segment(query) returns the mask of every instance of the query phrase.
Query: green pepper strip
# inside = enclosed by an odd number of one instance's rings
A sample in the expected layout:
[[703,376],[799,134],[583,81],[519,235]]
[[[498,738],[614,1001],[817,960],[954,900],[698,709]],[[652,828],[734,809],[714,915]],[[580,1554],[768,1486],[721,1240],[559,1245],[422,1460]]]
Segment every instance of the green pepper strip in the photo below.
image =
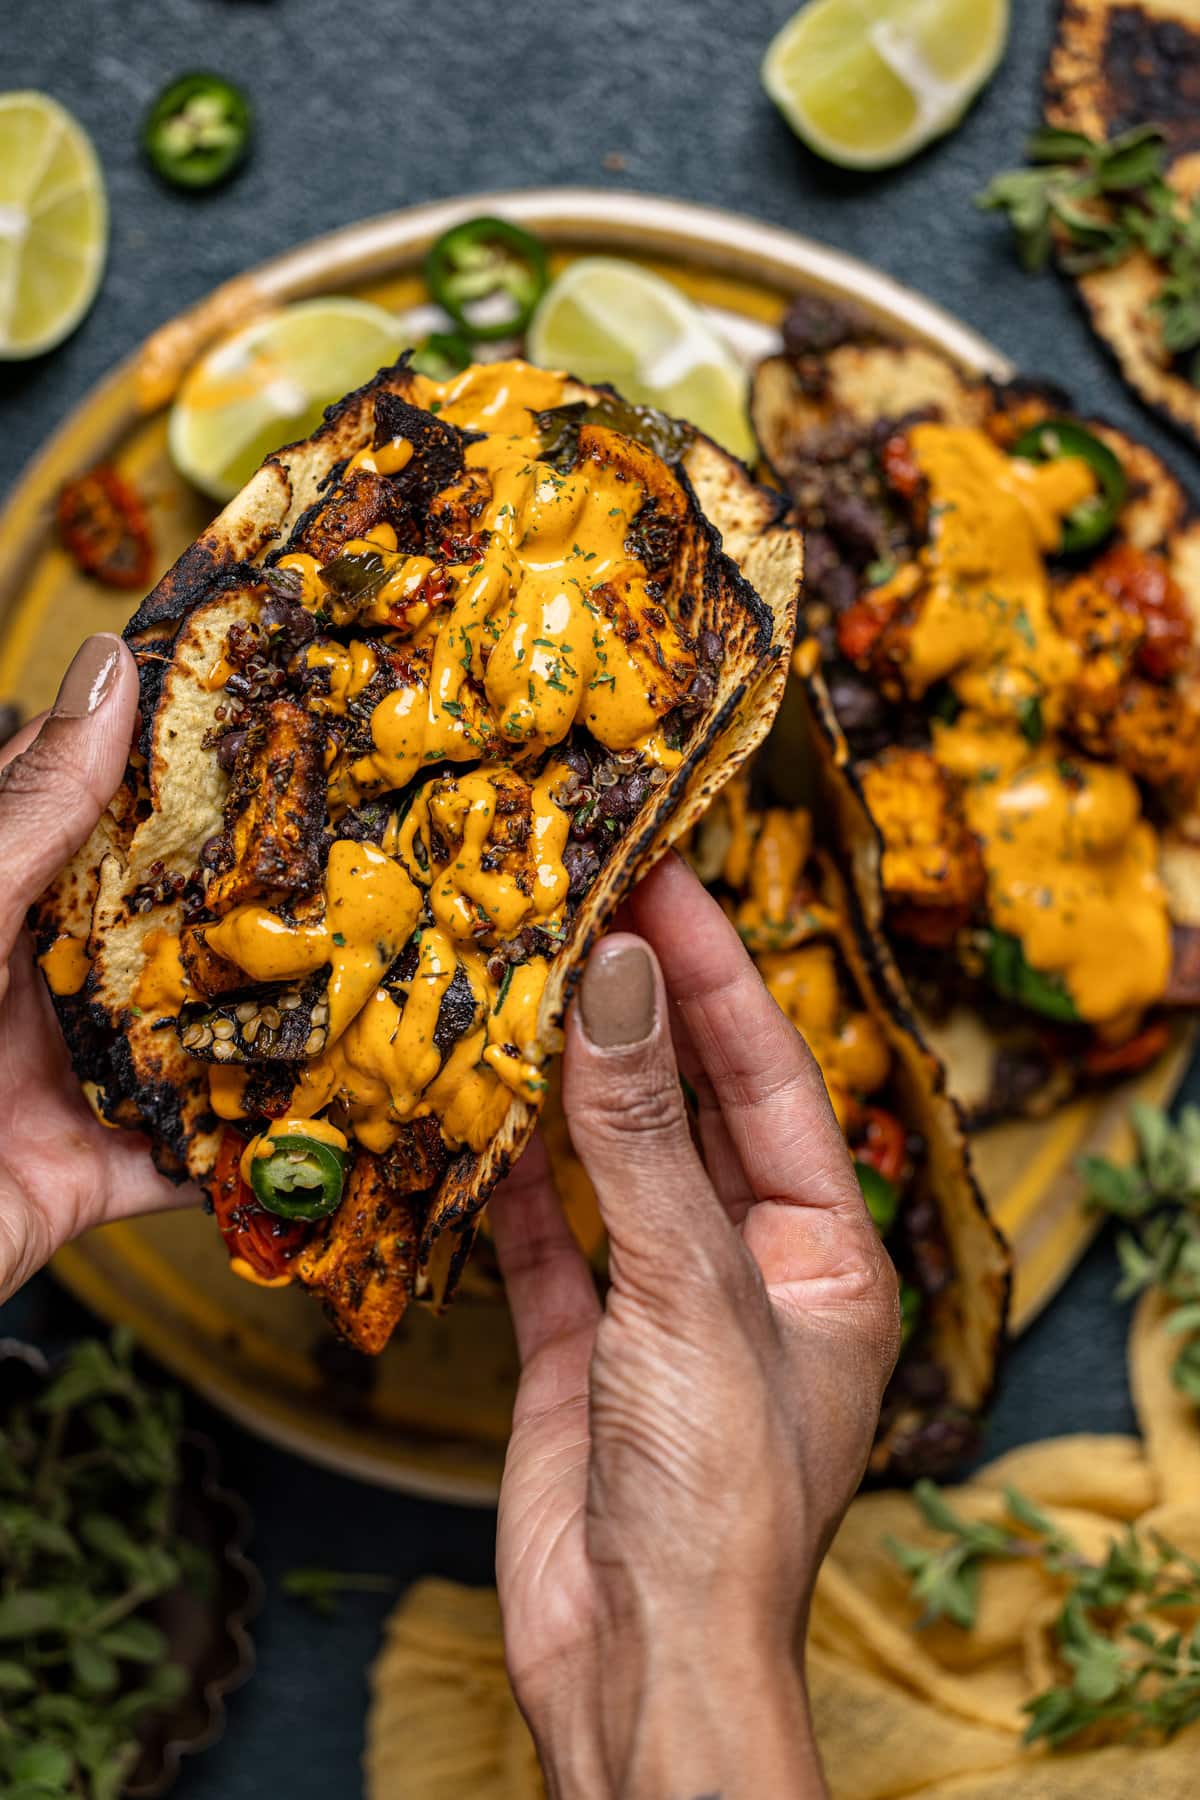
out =
[[270,1140],[272,1148],[270,1155],[255,1156],[251,1162],[251,1186],[258,1201],[264,1208],[284,1218],[314,1220],[324,1217],[336,1210],[342,1198],[346,1154],[332,1146],[299,1134],[289,1134]]
[[1069,555],[1093,548],[1110,534],[1126,498],[1127,484],[1124,469],[1115,454],[1097,436],[1076,423],[1056,417],[1038,422],[1012,445],[1012,455],[1036,462],[1076,456],[1085,462],[1097,479],[1099,491],[1079,503],[1063,520],[1060,550]]
[[206,73],[191,73],[174,80],[153,103],[143,126],[143,147],[156,172],[173,185],[195,190],[213,186],[231,173],[243,159],[248,148],[253,112],[245,95],[225,78]]
[[1078,1022],[1079,1015],[1072,998],[1059,978],[1036,970],[1027,961],[1019,939],[1009,933],[993,930],[989,935],[985,958],[988,980],[997,993],[1040,1014],[1062,1022]]
[[855,1160],[854,1167],[870,1215],[881,1236],[885,1236],[895,1219],[900,1201],[900,1194],[895,1184],[877,1170],[873,1165],[863,1161]]
[[[432,295],[466,336],[475,341],[495,341],[522,333],[549,283],[547,252],[541,242],[525,230],[502,219],[483,216],[454,227],[437,239],[425,257],[425,276]],[[501,319],[478,319],[479,304],[502,294],[511,302],[510,310]]]
[[459,333],[432,332],[425,337],[412,353],[409,366],[417,372],[439,382],[448,380],[468,366],[472,360],[471,344]]

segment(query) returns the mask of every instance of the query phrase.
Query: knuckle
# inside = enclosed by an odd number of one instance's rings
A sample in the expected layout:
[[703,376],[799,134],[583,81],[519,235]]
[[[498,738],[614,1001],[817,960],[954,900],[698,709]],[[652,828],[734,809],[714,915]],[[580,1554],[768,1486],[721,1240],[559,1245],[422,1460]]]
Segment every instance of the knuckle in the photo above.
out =
[[677,1077],[651,1068],[632,1080],[623,1080],[620,1086],[606,1084],[589,1092],[576,1108],[576,1118],[583,1126],[613,1138],[675,1135],[685,1126],[682,1092]]

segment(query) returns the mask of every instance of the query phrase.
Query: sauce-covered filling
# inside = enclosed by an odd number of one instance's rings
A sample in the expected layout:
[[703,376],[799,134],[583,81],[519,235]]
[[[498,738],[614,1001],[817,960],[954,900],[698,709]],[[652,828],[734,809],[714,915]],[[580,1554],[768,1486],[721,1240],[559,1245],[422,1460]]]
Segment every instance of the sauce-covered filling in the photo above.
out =
[[[222,697],[211,748],[231,779],[223,831],[205,850],[203,904],[191,906],[179,934],[149,933],[136,998],[143,1011],[177,1019],[182,1046],[208,1063],[213,1113],[245,1128],[244,1173],[276,1138],[332,1133],[380,1156],[409,1155],[417,1123],[434,1119],[446,1150],[486,1148],[516,1095],[537,1102],[549,1046],[540,1016],[547,978],[576,908],[641,804],[680,762],[689,722],[712,691],[720,647],[711,631],[697,639],[678,600],[695,587],[688,496],[670,467],[638,441],[584,418],[573,432],[569,454],[548,452],[540,415],[564,402],[565,378],[511,361],[468,370],[445,385],[414,377],[408,402],[384,395],[377,404],[375,444],[352,457],[270,570],[258,621],[235,623],[206,680]],[[69,980],[70,951],[49,953]]]
[[1017,944],[1023,963],[1065,997],[1057,1017],[1084,1020],[1114,1040],[1135,1030],[1141,1014],[1163,996],[1170,971],[1170,926],[1155,831],[1142,815],[1142,786],[1166,796],[1200,776],[1200,734],[1195,703],[1177,678],[1192,660],[1190,628],[1162,560],[1116,545],[1082,574],[1047,561],[1062,545],[1065,523],[1095,492],[1095,474],[1084,458],[1064,454],[1039,463],[1011,454],[981,428],[922,422],[888,444],[923,540],[913,556],[842,615],[837,632],[844,656],[871,673],[894,703],[922,703],[932,747],[885,749],[863,768],[864,793],[884,841],[882,877],[896,931],[931,947],[945,946],[978,920]]
[[900,1441],[910,1442],[918,1458],[912,1472],[936,1473],[969,1450],[976,1437],[975,1421],[951,1400],[946,1371],[939,1362],[928,1326],[933,1303],[956,1277],[938,1206],[926,1178],[924,1142],[907,1117],[907,1106],[898,1089],[893,1053],[875,1010],[860,991],[844,950],[851,927],[826,864],[814,853],[812,818],[805,809],[752,805],[748,778],[739,775],[728,785],[692,835],[685,853],[733,919],[772,996],[813,1053],[852,1155],[868,1206],[900,1274],[904,1351],[886,1396],[873,1468],[886,1468]]

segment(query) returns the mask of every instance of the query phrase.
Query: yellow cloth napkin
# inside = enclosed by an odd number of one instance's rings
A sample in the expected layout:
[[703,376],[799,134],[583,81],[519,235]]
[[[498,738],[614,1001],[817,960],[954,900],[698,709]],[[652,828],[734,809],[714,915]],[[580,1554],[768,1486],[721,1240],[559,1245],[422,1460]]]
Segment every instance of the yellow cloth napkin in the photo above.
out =
[[[937,1543],[906,1493],[863,1494],[853,1503],[818,1579],[810,1627],[808,1675],[816,1731],[834,1800],[900,1800],[915,1795],[960,1800],[1119,1800],[1142,1793],[1160,1800],[1194,1800],[1200,1793],[1200,1725],[1165,1746],[1051,1752],[1021,1747],[1022,1703],[1053,1682],[1051,1630],[1062,1588],[1035,1563],[991,1563],[983,1569],[977,1622],[969,1633],[943,1622],[915,1632],[906,1579],[881,1543],[888,1534],[910,1543]],[[388,1622],[386,1645],[374,1666],[365,1762],[367,1800],[537,1800],[544,1792],[531,1742],[507,1686],[495,1593],[426,1580],[409,1591]],[[1151,1293],[1140,1302],[1130,1337],[1130,1368],[1142,1439],[1082,1434],[1038,1443],[1001,1457],[947,1497],[956,1510],[974,1519],[1002,1519],[1004,1486],[1016,1487],[1052,1517],[1089,1556],[1099,1556],[1128,1523],[1156,1530],[1192,1555],[1200,1555],[1200,1432],[1194,1407],[1170,1383],[1170,1365],[1179,1343],[1162,1331],[1165,1303]]]

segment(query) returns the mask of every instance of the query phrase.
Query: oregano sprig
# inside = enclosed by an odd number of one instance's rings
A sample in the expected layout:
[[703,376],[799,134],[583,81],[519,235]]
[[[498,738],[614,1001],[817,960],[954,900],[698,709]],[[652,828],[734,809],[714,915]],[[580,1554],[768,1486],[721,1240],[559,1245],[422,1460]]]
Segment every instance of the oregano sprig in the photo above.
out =
[[[1200,350],[1200,194],[1186,200],[1166,180],[1166,139],[1158,127],[1146,124],[1106,141],[1048,126],[1034,133],[1026,148],[1032,166],[999,174],[976,200],[980,208],[1007,213],[1023,265],[1033,273],[1043,268],[1053,253],[1067,273],[1078,274],[1119,264],[1140,249],[1163,267],[1165,279],[1152,304],[1158,316],[1165,347],[1175,357]],[[1188,378],[1200,383],[1200,358],[1192,358]]]
[[169,1642],[145,1609],[196,1570],[194,1549],[177,1535],[174,1514],[179,1481],[179,1396],[141,1383],[133,1368],[131,1337],[118,1330],[110,1344],[88,1339],[67,1355],[53,1380],[33,1395],[0,1406],[0,1793],[12,1800],[116,1800],[139,1756],[136,1728],[146,1716],[173,1703],[187,1687],[186,1673],[168,1659]]
[[1062,1584],[1063,1600],[1053,1629],[1063,1678],[1027,1703],[1026,1744],[1043,1740],[1052,1748],[1088,1742],[1143,1741],[1168,1738],[1200,1716],[1200,1563],[1153,1532],[1142,1537],[1131,1527],[1114,1540],[1102,1562],[1091,1561],[1034,1504],[1011,1488],[1005,1490],[1006,1523],[968,1521],[955,1512],[932,1483],[922,1482],[913,1495],[926,1522],[949,1540],[932,1550],[887,1539],[884,1543],[909,1578],[911,1598],[922,1608],[918,1628],[942,1617],[968,1631],[977,1617],[980,1572],[987,1562],[1032,1558]]
[[1080,1160],[1086,1203],[1110,1213],[1127,1225],[1116,1241],[1122,1274],[1116,1293],[1122,1299],[1155,1287],[1175,1303],[1165,1323],[1166,1332],[1184,1339],[1171,1366],[1174,1385],[1200,1405],[1200,1107],[1185,1107],[1175,1122],[1159,1109],[1136,1102],[1129,1113],[1137,1147],[1134,1161],[1126,1166],[1096,1155]]

